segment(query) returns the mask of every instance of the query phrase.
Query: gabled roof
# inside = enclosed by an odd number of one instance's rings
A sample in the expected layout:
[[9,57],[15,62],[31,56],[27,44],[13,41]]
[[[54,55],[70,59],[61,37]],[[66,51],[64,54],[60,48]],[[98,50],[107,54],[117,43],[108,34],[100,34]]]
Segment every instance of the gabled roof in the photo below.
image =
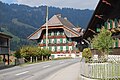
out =
[[[48,25],[48,29],[50,29],[50,27],[57,28],[55,27],[60,28],[61,27],[64,31],[68,38],[69,37],[79,37],[83,35],[84,34],[81,34],[75,30],[73,29],[76,28],[72,23],[67,20],[67,18],[62,18],[61,15],[54,15],[50,20],[49,18]],[[30,39],[38,39],[41,35],[42,31],[45,29],[46,25],[46,23],[43,25],[36,31],[27,38]]]

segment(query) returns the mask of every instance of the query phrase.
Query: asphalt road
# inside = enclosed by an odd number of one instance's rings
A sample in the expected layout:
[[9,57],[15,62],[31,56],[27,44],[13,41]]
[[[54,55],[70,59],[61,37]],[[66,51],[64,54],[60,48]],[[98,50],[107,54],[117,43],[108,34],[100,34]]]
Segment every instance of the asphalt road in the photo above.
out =
[[44,80],[44,79],[49,77],[51,75],[60,70],[76,63],[80,61],[80,59],[78,58],[76,59],[72,59],[62,60],[50,61],[44,62],[33,64],[28,65],[24,66],[14,66],[16,67],[6,69],[0,70],[0,80]]

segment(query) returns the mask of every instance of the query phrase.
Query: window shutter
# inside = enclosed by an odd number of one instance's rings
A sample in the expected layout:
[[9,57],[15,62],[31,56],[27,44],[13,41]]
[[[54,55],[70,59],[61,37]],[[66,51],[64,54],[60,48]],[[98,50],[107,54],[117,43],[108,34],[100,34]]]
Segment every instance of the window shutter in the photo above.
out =
[[63,46],[60,46],[60,50],[63,51]]
[[120,46],[118,45],[119,41],[117,38],[115,42],[115,47],[116,47]]
[[100,28],[96,28],[96,31],[99,32],[100,32]]
[[104,25],[105,29],[108,29],[108,25],[107,24],[109,23],[105,22]]
[[63,39],[61,37],[60,39],[60,43],[63,43]]
[[112,26],[113,22],[114,21],[110,20],[110,29],[114,28],[113,27],[113,24]]
[[114,20],[115,24],[115,28],[119,27],[118,26],[118,24],[117,19]]

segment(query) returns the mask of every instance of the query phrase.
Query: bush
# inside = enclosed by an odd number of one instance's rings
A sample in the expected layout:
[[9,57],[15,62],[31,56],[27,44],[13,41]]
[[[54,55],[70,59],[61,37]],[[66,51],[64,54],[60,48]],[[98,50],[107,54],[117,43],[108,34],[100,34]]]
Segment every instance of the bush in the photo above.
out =
[[91,48],[85,48],[82,53],[82,57],[86,59],[86,62],[90,61],[90,60],[92,57],[92,53],[90,49]]

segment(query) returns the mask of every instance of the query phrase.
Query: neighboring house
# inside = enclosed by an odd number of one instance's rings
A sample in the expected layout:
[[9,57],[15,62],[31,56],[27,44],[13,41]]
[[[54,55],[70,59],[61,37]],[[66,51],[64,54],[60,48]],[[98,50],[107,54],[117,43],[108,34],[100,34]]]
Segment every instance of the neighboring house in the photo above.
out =
[[94,34],[95,36],[98,32],[99,34],[100,29],[104,26],[104,27],[112,32],[112,36],[115,40],[113,52],[110,54],[119,55],[120,55],[120,0],[100,0],[97,7],[96,8],[96,9],[91,19],[91,21],[90,21],[86,31],[85,32],[83,38],[87,40],[87,38],[91,37],[92,39]]
[[0,56],[2,59],[2,61],[5,65],[6,62],[8,66],[9,64],[9,60],[10,62],[9,58],[10,48],[10,40],[12,37],[1,32],[0,33]]
[[[70,57],[75,57],[78,52],[78,55],[80,51],[79,50],[76,46],[79,42],[80,43],[81,38],[83,34],[83,30],[79,27],[76,27],[71,23],[66,19],[68,18],[62,18],[60,14],[56,15],[54,15],[48,22],[48,49],[52,51],[53,52],[52,56],[53,58],[62,57],[67,57],[72,56]],[[37,40],[38,44],[41,48],[46,48],[46,23],[43,25],[36,31],[28,37],[28,39],[33,40]]]

